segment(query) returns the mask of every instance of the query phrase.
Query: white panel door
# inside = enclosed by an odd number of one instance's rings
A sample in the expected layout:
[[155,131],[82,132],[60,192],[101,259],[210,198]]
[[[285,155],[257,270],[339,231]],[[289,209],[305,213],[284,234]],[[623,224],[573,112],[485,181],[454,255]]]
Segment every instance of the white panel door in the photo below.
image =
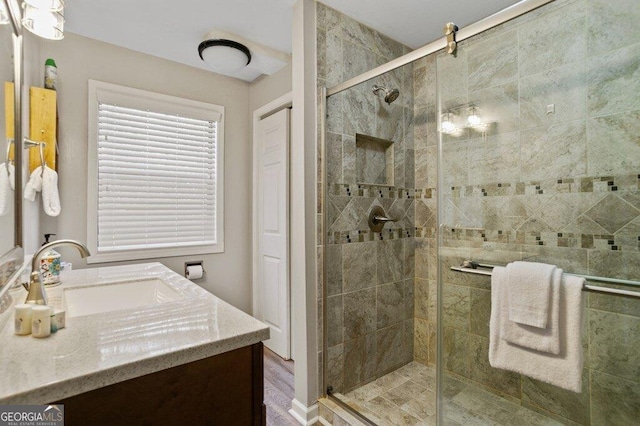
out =
[[258,309],[254,313],[256,317],[269,325],[271,330],[271,337],[264,345],[285,359],[290,359],[290,294],[289,271],[289,149],[289,109],[284,109],[258,122],[258,167],[257,171],[258,197],[258,257],[257,261],[258,273]]

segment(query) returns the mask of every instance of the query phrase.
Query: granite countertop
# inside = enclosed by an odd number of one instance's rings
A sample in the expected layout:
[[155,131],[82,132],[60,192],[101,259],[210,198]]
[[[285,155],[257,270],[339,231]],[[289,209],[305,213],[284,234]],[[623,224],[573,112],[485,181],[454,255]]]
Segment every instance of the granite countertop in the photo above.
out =
[[[45,404],[92,390],[257,343],[269,338],[269,327],[225,302],[159,263],[138,264],[71,271],[64,274],[61,285],[47,290],[51,305],[60,299],[65,288],[110,284],[117,282],[156,278],[163,281],[180,295],[181,299],[148,306],[76,317],[67,316],[65,328],[44,339],[14,335],[13,308],[2,314],[0,320],[0,404]],[[14,303],[23,303],[26,296],[24,289],[10,290]]]

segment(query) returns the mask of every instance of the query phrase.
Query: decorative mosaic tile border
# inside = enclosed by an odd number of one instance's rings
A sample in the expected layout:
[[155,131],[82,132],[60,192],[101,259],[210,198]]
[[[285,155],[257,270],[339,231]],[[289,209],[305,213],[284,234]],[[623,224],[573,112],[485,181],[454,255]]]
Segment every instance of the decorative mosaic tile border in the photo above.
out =
[[372,198],[411,199],[415,198],[417,190],[412,188],[404,188],[389,186],[382,186],[366,184],[343,184],[336,183],[328,185],[331,187],[329,195],[342,196]]
[[[450,228],[445,231],[444,242],[463,241],[474,243],[482,243],[486,242],[512,244],[548,246],[553,247],[576,248],[622,251],[640,251],[640,236],[630,235],[587,234],[523,231],[510,231],[469,228]],[[431,232],[435,233],[435,229],[431,228]]]
[[415,237],[415,228],[397,228],[393,229],[384,229],[379,234],[370,230],[358,230],[335,232],[329,232],[327,235],[327,244],[343,244],[387,240],[410,238]]
[[343,184],[336,183],[330,184],[331,188],[328,195],[338,196],[361,197],[366,198],[419,199],[425,198],[426,199],[436,198],[436,188],[422,188],[418,189],[371,185],[367,184]]
[[[454,197],[483,196],[536,195],[545,194],[568,193],[609,192],[626,191],[640,191],[640,174],[627,175],[553,179],[535,181],[494,183],[478,185],[456,186],[451,187],[449,195]],[[334,195],[354,197],[379,198],[430,199],[436,198],[437,188],[404,188],[363,184],[343,184],[335,183],[331,185],[330,195]]]
[[451,193],[452,197],[471,196],[497,196],[520,195],[531,195],[565,193],[611,192],[622,191],[640,191],[640,174],[629,175],[607,176],[572,178],[552,179],[536,181],[496,183],[478,185],[458,186],[451,187]]
[[327,244],[344,244],[362,242],[376,241],[397,239],[412,238],[416,237],[421,238],[436,238],[436,228],[397,228],[395,229],[384,229],[380,234],[369,230],[359,230],[336,232],[329,232],[327,235]]
[[[455,241],[460,242],[465,241],[471,244],[479,245],[486,242],[493,243],[531,245],[554,247],[591,249],[621,251],[640,251],[640,236],[630,235],[585,234],[524,231],[510,231],[469,228],[448,228],[444,237],[445,245],[449,245]],[[379,233],[371,231],[359,230],[336,232],[328,232],[327,244],[344,244],[410,238],[437,238],[437,228],[397,228],[395,229],[386,229]]]

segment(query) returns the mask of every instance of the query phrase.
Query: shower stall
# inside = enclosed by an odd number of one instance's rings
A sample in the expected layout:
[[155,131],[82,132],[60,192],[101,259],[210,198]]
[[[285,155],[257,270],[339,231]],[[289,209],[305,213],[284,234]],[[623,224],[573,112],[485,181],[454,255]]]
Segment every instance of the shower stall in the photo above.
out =
[[[323,326],[321,349],[323,394],[364,422],[382,425],[445,424],[537,424],[628,425],[640,418],[640,298],[601,291],[600,287],[640,292],[640,64],[640,3],[636,0],[527,0],[457,32],[457,45],[448,45],[446,37],[414,51],[318,2],[318,77],[322,92],[319,190],[321,287],[319,303]],[[582,390],[579,394],[520,374],[491,367],[489,361],[491,298],[490,269],[458,268],[466,261],[502,266],[516,259],[554,264],[569,273],[600,277],[620,280],[581,293],[583,370],[571,372],[581,377]]]

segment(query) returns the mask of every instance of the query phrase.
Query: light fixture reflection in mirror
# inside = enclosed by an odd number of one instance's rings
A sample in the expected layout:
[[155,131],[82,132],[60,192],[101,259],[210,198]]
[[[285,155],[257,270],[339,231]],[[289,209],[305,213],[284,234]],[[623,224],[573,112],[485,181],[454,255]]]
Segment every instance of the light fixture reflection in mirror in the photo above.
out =
[[485,133],[492,123],[484,120],[478,107],[474,105],[461,105],[451,109],[441,115],[440,128],[441,132],[449,135],[458,136],[462,135],[463,129],[472,129],[478,132]]
[[454,116],[452,113],[448,112],[443,114],[442,113],[441,126],[441,130],[442,132],[447,134],[451,134],[455,133],[457,128],[454,122]]
[[5,5],[4,1],[0,1],[0,25],[4,25],[9,24],[9,15]]
[[468,126],[473,127],[477,127],[483,125],[482,120],[479,114],[478,108],[474,106],[472,106],[468,108],[468,113],[467,120]]
[[[59,10],[45,9],[34,7],[26,1],[23,5],[23,16],[22,23],[25,28],[34,34],[46,39],[55,40],[61,40],[64,36],[64,19],[62,6]],[[47,3],[56,3],[54,2],[44,2]]]

